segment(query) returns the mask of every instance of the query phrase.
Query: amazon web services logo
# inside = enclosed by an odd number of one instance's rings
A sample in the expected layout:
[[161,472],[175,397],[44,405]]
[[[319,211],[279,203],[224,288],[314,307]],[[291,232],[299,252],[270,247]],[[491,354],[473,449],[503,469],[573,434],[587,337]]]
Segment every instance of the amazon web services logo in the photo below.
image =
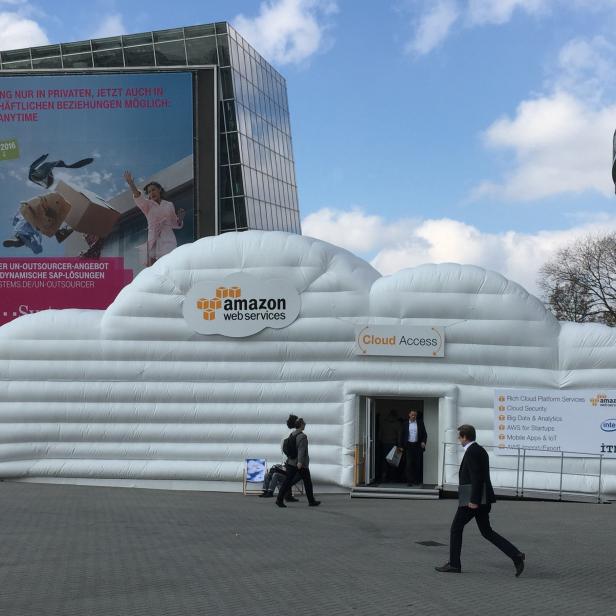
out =
[[599,393],[595,396],[590,398],[590,402],[592,406],[597,407],[595,406],[604,407],[616,407],[616,398],[610,398],[604,393]]
[[241,297],[241,288],[236,286],[229,288],[220,286],[216,290],[216,297],[210,299],[202,298],[198,299],[196,303],[197,309],[202,311],[203,319],[210,321],[215,320],[216,316],[216,311],[222,308],[223,300],[227,298],[237,298]]
[[183,314],[186,322],[195,331],[202,334],[218,334],[234,337],[250,336],[267,327],[276,328],[284,328],[294,321],[299,314],[300,298],[296,288],[286,279],[262,279],[246,274],[233,274],[222,281],[202,282],[192,287],[186,295],[183,306]]

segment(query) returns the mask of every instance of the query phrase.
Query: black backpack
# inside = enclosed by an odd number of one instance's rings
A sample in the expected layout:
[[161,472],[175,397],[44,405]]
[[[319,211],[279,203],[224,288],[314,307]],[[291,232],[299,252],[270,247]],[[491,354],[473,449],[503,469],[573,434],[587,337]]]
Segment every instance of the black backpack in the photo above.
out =
[[298,436],[291,433],[283,442],[282,449],[284,454],[290,459],[296,459],[298,454],[297,444],[296,440]]

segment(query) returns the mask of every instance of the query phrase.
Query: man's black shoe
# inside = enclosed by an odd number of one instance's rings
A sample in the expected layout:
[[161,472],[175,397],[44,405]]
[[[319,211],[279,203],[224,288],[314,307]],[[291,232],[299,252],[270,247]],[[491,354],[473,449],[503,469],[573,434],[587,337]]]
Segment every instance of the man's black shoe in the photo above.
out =
[[460,573],[461,573],[461,569],[460,567],[456,567],[452,566],[449,562],[440,567],[435,567],[435,570],[439,572]]
[[516,572],[514,576],[519,577],[523,571],[525,567],[525,554],[523,553],[519,553],[514,560],[515,570]]
[[263,493],[258,496],[264,498],[269,498],[273,497],[273,492],[271,491],[264,491]]
[[288,507],[283,503],[285,502],[279,501],[277,498],[276,503],[276,505],[279,507],[284,508]]
[[315,500],[314,501],[307,503],[310,505],[308,506],[314,507],[319,506],[321,503],[321,501]]
[[3,241],[3,246],[6,247],[12,247],[16,248],[19,247],[24,246],[24,242],[18,237],[13,237]]
[[285,498],[286,503],[287,502],[299,502],[299,499],[296,498],[292,496],[289,496]]

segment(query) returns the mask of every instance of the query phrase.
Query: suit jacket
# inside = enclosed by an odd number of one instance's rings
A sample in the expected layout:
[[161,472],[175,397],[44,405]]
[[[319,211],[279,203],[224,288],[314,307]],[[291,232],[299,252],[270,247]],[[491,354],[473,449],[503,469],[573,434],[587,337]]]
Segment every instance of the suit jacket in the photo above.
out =
[[[422,420],[418,418],[417,421],[418,438],[418,442],[423,443],[427,443],[427,432],[424,424]],[[408,444],[409,432],[409,424],[408,420],[403,422],[403,427],[401,433],[400,447],[404,447]]]
[[[494,491],[491,482],[489,470],[489,458],[485,449],[474,441],[467,449],[461,463],[459,471],[459,485],[471,485],[470,502],[476,504],[488,504],[496,502]],[[485,489],[485,498],[483,498],[484,494]]]

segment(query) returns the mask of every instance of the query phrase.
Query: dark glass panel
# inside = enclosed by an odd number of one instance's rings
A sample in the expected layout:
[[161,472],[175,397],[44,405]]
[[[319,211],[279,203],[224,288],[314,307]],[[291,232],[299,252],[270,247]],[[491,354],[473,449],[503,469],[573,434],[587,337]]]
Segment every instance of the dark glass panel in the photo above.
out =
[[90,68],[93,66],[92,57],[92,53],[83,53],[63,57],[63,62],[64,68]]
[[224,110],[226,122],[226,126],[228,131],[237,131],[237,125],[235,109],[235,105],[233,100],[228,100],[224,102]]
[[244,198],[235,198],[234,201],[235,216],[236,224],[238,228],[246,228],[248,225],[247,220],[245,203]]
[[242,175],[242,169],[240,164],[236,164],[231,166],[231,175],[233,194],[236,195],[243,195],[244,191]]
[[62,53],[67,54],[87,52],[91,51],[90,41],[81,41],[77,42],[66,43],[61,45]]
[[232,197],[231,184],[231,177],[230,170],[228,166],[221,166],[219,169],[219,194],[221,198],[228,197]]
[[250,165],[248,145],[248,140],[244,135],[240,133],[239,135],[240,143],[240,154],[242,162],[247,165]]
[[9,62],[13,62],[26,60],[30,60],[30,49],[20,49],[17,50],[2,51],[0,56],[3,63]]
[[231,69],[225,68],[219,71],[221,81],[222,95],[223,99],[233,98],[233,89],[231,77]]
[[227,26],[226,22],[216,22],[215,25],[216,33],[219,34],[225,34],[227,31]]
[[245,75],[246,71],[246,56],[245,52],[243,48],[238,46],[238,61],[237,70],[243,75]]
[[218,36],[217,39],[218,48],[220,64],[221,67],[230,65],[229,44],[227,36]]
[[245,166],[243,168],[244,192],[244,194],[251,196],[254,194],[252,188],[252,171],[249,167]]
[[234,97],[233,98],[237,101],[244,102],[244,97],[242,91],[241,84],[242,80],[238,71],[234,70],[231,72],[233,84]]
[[58,56],[56,57],[52,57],[37,59],[32,61],[32,69],[57,69],[62,68],[61,58]]
[[94,67],[99,67],[103,68],[112,67],[124,67],[124,61],[122,49],[114,49],[116,50],[111,50],[99,52],[93,54]]
[[225,132],[226,130],[225,125],[225,121],[224,110],[222,101],[220,102],[219,103],[218,114],[219,132]]
[[239,56],[241,53],[241,48],[239,48],[237,43],[233,40],[229,40],[229,47],[231,58],[230,65],[237,70],[239,70]]
[[187,40],[186,44],[188,63],[192,65],[206,64],[218,64],[218,58],[216,44],[216,38],[212,36],[213,37],[207,37]]
[[237,132],[232,132],[227,134],[227,142],[228,146],[229,162],[232,164],[239,163],[241,162],[238,136]]
[[140,45],[150,43],[152,43],[152,35],[151,31],[146,33],[140,33],[136,34],[124,35],[122,38],[124,46]]
[[240,133],[246,134],[246,130],[244,118],[244,110],[242,105],[238,103],[234,104],[236,111],[236,115],[238,127]]
[[31,69],[31,60],[21,60],[23,61],[9,62],[3,62],[2,67],[3,70],[10,70],[27,69]]
[[126,64],[126,66],[135,67],[148,66],[155,66],[153,46],[151,45],[145,45],[127,48],[125,48],[124,53]]
[[122,41],[120,35],[115,37],[111,37],[99,39],[93,39],[91,42],[93,51],[99,51],[113,49],[115,49],[122,46]]
[[183,40],[169,43],[159,43],[155,44],[156,62],[158,66],[186,66],[186,52],[184,42]]
[[232,199],[220,199],[220,226],[221,230],[232,230],[236,227],[235,223],[235,219]]
[[196,37],[207,36],[215,34],[215,28],[214,24],[205,24],[203,25],[199,25],[187,27],[185,29],[185,36],[187,39]]
[[221,165],[225,165],[229,163],[228,157],[228,153],[226,135],[222,134],[219,139],[219,160]]
[[175,28],[173,29],[169,29],[158,31],[153,32],[153,36],[154,42],[176,41],[183,39],[183,28]]
[[[36,47],[31,49],[31,54],[32,58],[44,58],[52,56],[60,55],[61,51],[60,49],[60,45],[48,45],[46,46]],[[2,58],[8,52],[2,52]]]

